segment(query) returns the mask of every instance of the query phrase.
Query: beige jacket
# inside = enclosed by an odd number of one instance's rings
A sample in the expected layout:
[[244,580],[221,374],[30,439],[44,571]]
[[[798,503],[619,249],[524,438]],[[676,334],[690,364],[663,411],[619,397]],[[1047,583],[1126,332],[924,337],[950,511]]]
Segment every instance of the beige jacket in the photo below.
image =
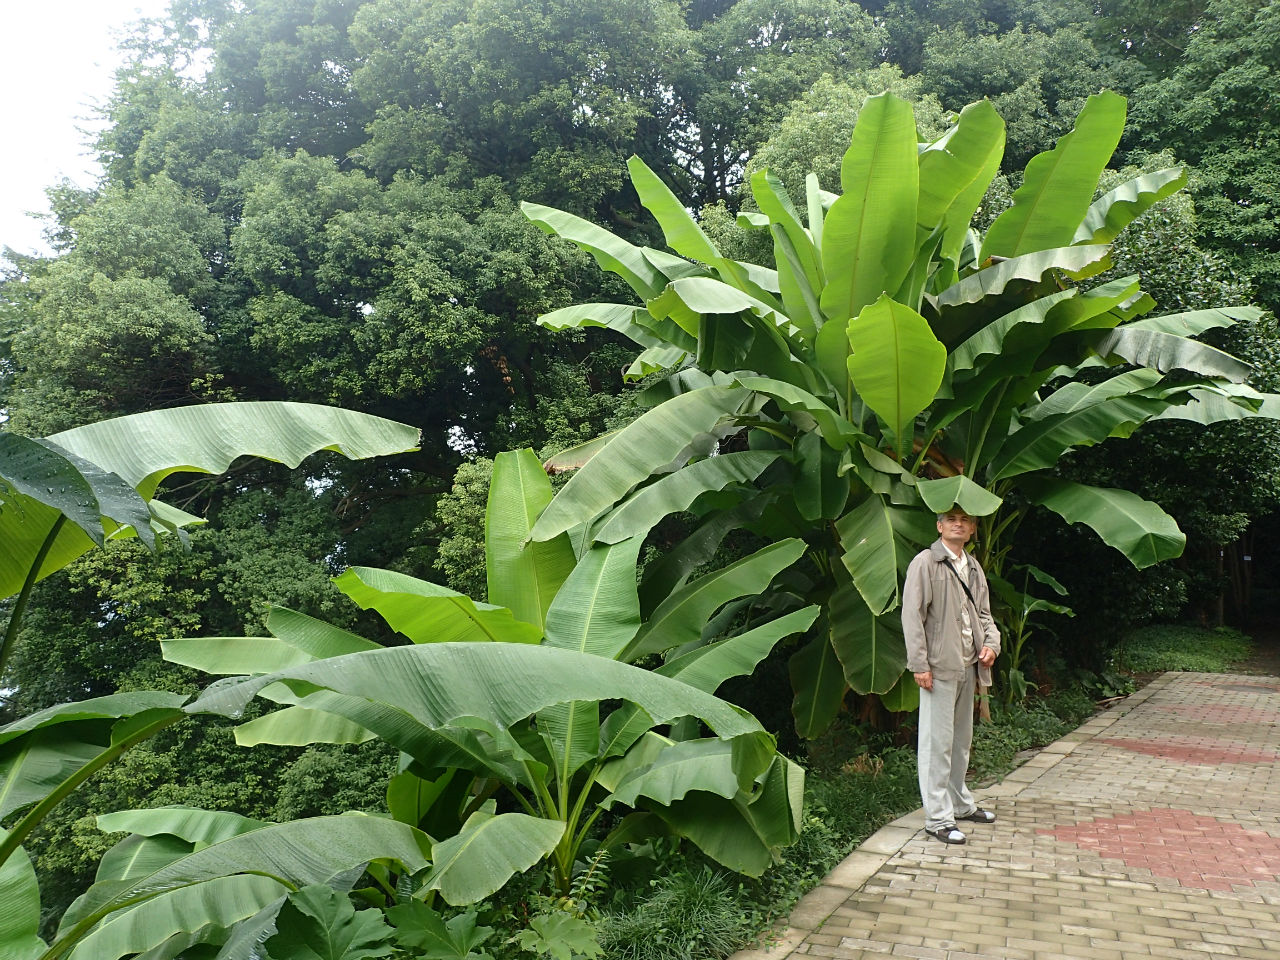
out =
[[[907,668],[914,673],[930,672],[939,680],[957,680],[977,662],[981,647],[985,645],[998,655],[1000,651],[1000,635],[991,614],[988,584],[984,573],[972,555],[968,556],[967,583],[975,601],[971,605],[953,569],[948,569],[948,551],[941,539],[915,556],[907,569],[902,601],[902,620],[907,653]],[[963,649],[962,630],[962,605],[968,605],[972,630],[971,649]],[[992,683],[990,668],[979,665],[978,680],[988,686]]]

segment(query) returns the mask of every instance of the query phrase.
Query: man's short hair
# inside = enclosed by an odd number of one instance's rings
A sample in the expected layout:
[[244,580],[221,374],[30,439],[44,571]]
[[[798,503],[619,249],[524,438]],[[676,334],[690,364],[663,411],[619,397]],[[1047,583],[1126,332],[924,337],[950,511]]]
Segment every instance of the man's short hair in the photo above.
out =
[[936,515],[938,522],[942,521],[952,514],[962,514],[965,518],[976,521],[977,518],[969,514],[962,508],[956,506],[947,511],[941,512]]

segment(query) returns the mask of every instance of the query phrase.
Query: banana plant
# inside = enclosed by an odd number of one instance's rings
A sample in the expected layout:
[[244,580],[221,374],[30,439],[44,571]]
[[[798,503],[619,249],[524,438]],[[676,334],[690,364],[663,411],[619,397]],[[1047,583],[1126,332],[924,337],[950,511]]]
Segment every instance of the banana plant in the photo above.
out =
[[[188,708],[236,716],[253,695],[282,706],[236,728],[241,745],[386,740],[403,752],[404,768],[387,787],[391,815],[434,836],[431,872],[415,881],[416,897],[464,905],[490,895],[516,873],[545,860],[558,893],[565,894],[584,849],[602,850],[652,831],[680,833],[730,869],[758,876],[799,833],[803,770],[776,752],[774,739],[749,714],[713,696],[725,679],[750,673],[780,639],[809,629],[819,613],[815,605],[791,610],[707,643],[703,629],[716,610],[760,592],[804,550],[800,541],[781,541],[694,579],[675,577],[664,596],[644,613],[637,582],[638,549],[650,527],[703,492],[748,483],[777,459],[773,453],[706,458],[689,463],[676,484],[649,485],[649,495],[607,518],[607,541],[574,551],[586,538],[569,530],[544,540],[529,540],[554,503],[550,480],[531,450],[496,457],[486,521],[487,604],[401,573],[353,567],[334,581],[355,603],[380,615],[409,642],[388,649],[297,613],[277,608],[268,619],[269,638],[175,639],[162,643],[166,659],[240,680],[215,686]],[[660,442],[670,459],[698,457],[689,422],[675,423]],[[697,402],[703,420],[737,408],[746,391],[734,388]],[[664,658],[653,670],[636,664]]]
[[[419,435],[415,428],[355,412],[312,405],[274,402],[218,404],[177,408],[104,421],[38,440],[0,431],[0,597],[15,597],[0,648],[0,673],[16,639],[26,601],[35,584],[110,537],[137,536],[153,547],[157,533],[175,532],[198,519],[153,498],[162,479],[178,471],[220,473],[238,456],[259,456],[293,466],[318,449],[332,449],[352,458],[394,454],[415,448]],[[138,691],[52,707],[0,727],[0,820],[11,824],[0,832],[0,959],[39,957],[46,947],[38,938],[39,890],[24,842],[55,806],[87,779],[128,749],[187,716],[181,708],[187,697],[160,691]]]
[[1152,418],[1180,417],[1203,422],[1276,413],[1277,402],[1247,387],[1248,365],[1192,338],[1206,329],[1259,315],[1250,305],[1147,318],[1155,304],[1133,277],[1089,285],[1108,266],[1110,242],[1133,218],[1186,184],[1185,172],[1175,168],[1139,177],[1095,199],[1096,187],[1124,128],[1125,100],[1106,92],[1089,98],[1072,131],[1029,163],[1012,203],[982,236],[970,225],[1004,155],[1004,124],[989,101],[969,105],[938,141],[918,144],[911,106],[888,93],[867,99],[841,166],[841,194],[828,193],[811,175],[801,204],[765,169],[749,182],[759,212],[741,214],[740,225],[770,232],[773,268],[726,259],[662,181],[636,157],[629,162],[633,185],[663,231],[671,252],[635,246],[580,218],[533,203],[521,205],[532,223],[575,244],[629,284],[640,303],[577,304],[539,318],[546,328],[608,327],[632,339],[642,351],[627,372],[633,379],[666,370],[669,377],[641,395],[652,406],[627,429],[560,457],[557,466],[577,470],[531,530],[535,542],[548,542],[570,530],[592,549],[608,541],[606,520],[660,484],[697,486],[677,478],[709,461],[680,456],[687,447],[772,453],[777,459],[755,482],[691,504],[699,525],[678,558],[645,571],[663,586],[674,568],[706,558],[724,529],[742,525],[773,540],[801,539],[805,555],[774,592],[803,590],[824,611],[792,661],[797,730],[812,737],[828,726],[848,689],[902,699],[905,656],[896,624],[901,574],[913,553],[935,538],[930,515],[957,504],[981,519],[982,563],[1000,568],[1008,533],[1031,504],[1088,526],[1140,568],[1181,554],[1185,538],[1168,513],[1128,491],[1093,487],[1056,477],[1053,466],[1069,450],[1128,435]]

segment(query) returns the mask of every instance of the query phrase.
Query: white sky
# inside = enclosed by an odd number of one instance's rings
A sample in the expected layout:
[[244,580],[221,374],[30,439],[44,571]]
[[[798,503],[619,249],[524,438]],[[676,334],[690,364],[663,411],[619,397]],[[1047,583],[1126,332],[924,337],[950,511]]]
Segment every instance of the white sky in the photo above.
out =
[[81,187],[92,187],[101,171],[85,153],[85,129],[94,105],[105,101],[110,92],[112,71],[120,62],[115,40],[125,26],[143,17],[164,14],[169,0],[0,0],[0,90],[5,91],[0,114],[7,135],[0,150],[0,248],[7,246],[22,252],[48,252],[41,237],[41,222],[25,215],[28,211],[48,212],[44,189],[66,176]]

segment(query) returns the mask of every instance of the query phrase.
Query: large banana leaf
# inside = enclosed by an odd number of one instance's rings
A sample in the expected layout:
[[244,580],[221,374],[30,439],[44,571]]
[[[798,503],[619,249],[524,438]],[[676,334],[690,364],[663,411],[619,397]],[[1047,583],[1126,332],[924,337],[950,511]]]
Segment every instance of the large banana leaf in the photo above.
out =
[[[837,450],[870,439],[847,420],[841,416],[827,403],[812,394],[792,384],[770,378],[753,376],[738,376],[736,382],[749,389],[765,395],[774,401],[784,411],[802,411],[814,419],[825,442]],[[847,335],[841,331],[841,336],[847,345]]]
[[1257,321],[1263,313],[1259,308],[1250,306],[1230,306],[1152,317],[1145,317],[1128,323],[1128,328],[1152,330],[1189,337],[1194,337],[1209,329],[1227,327],[1239,322]]
[[1141,424],[1162,410],[1167,405],[1164,401],[1147,397],[1122,395],[1060,414],[1053,414],[1032,422],[1011,434],[991,457],[989,470],[992,481],[1053,466],[1065,451],[1075,447],[1093,445],[1113,436],[1128,436]]
[[908,274],[915,250],[915,229],[919,178],[915,124],[911,105],[889,93],[869,98],[859,113],[850,146],[842,161],[841,176],[844,192],[827,213],[822,232],[821,257],[827,284],[820,296],[821,307],[828,320],[844,323],[887,291],[896,291]]
[[1140,366],[1152,367],[1166,373],[1176,368],[1211,376],[1220,376],[1235,382],[1243,382],[1253,370],[1251,366],[1216,348],[1172,333],[1125,325],[1109,331],[1085,334],[1094,350],[1101,356],[1121,359]]
[[234,733],[238,746],[249,747],[267,744],[283,746],[305,746],[317,743],[344,744],[365,743],[377,735],[362,725],[343,716],[304,703],[277,710],[240,725]]
[[665,651],[699,639],[703,628],[713,613],[724,604],[736,598],[763,592],[776,575],[798,560],[805,550],[805,542],[794,538],[771,544],[734,563],[705,575],[673,592],[652,614],[631,643],[619,655],[620,659],[631,662],[650,654]]
[[942,291],[937,298],[938,305],[944,308],[979,302],[988,297],[1002,293],[1015,280],[1038,281],[1049,271],[1054,269],[1075,272],[1105,263],[1111,248],[1105,244],[1094,244],[1044,249],[999,261],[968,276]]
[[543,819],[517,813],[497,815],[478,812],[470,817],[458,834],[432,845],[432,869],[419,893],[422,897],[429,891],[438,890],[445,901],[455,906],[475,903],[500,889],[514,874],[522,872],[550,855],[564,834],[565,824],[561,821]]
[[[750,675],[782,638],[807,630],[818,616],[820,608],[814,604],[798,611],[794,611],[742,634],[698,648],[659,666],[655,671],[660,675],[679,680],[707,693],[715,693],[722,683],[733,677]],[[626,750],[653,725],[651,719],[633,704],[625,704],[610,713],[601,726],[599,756],[606,757],[620,754]]]
[[642,250],[598,226],[571,214],[535,203],[521,202],[521,209],[527,218],[545,233],[560,236],[589,253],[604,270],[615,273],[624,279],[641,298],[647,300],[657,295],[666,285],[667,279],[644,255]]
[[287,890],[325,881],[373,859],[393,859],[414,872],[426,866],[425,835],[404,824],[380,818],[355,815],[309,819],[265,827],[202,848],[143,877],[95,884],[66,911],[59,932],[58,946],[76,945],[71,956],[77,960],[117,960],[125,955],[149,950],[176,934],[196,931],[211,924],[225,927],[252,916]]
[[953,261],[957,259],[973,216],[999,168],[1005,145],[1005,123],[988,100],[966,106],[960,113],[957,125],[919,154],[919,195],[916,224],[927,235],[939,226],[943,229],[944,238],[940,251],[941,256]]
[[1074,287],[1042,297],[1015,309],[982,327],[953,349],[948,357],[947,366],[948,373],[953,377],[975,368],[983,357],[1002,355],[1006,338],[1023,324],[1043,324],[1055,307],[1064,301],[1077,296],[1078,292]]
[[125,831],[143,836],[171,835],[194,845],[209,845],[267,826],[265,822],[245,817],[230,811],[217,811],[181,806],[170,806],[161,808],[128,810],[100,815],[96,818],[97,827],[105,833]]
[[[145,538],[151,534],[135,501],[124,493],[123,486],[133,487],[144,501],[150,499],[162,478],[179,471],[222,473],[237,456],[260,456],[293,466],[318,449],[332,449],[352,458],[393,454],[415,448],[418,430],[377,417],[308,404],[264,402],[212,404],[167,409],[107,420],[50,436],[65,466],[45,476],[44,493],[0,513],[0,541],[7,547],[0,554],[0,598],[18,593],[45,548],[36,576],[38,580],[61,568],[91,548],[96,540],[85,530],[94,528],[87,515],[97,509],[121,523],[133,524]],[[67,495],[98,504],[75,508],[73,523],[59,522]],[[79,472],[92,491],[87,495],[72,473]],[[12,460],[0,455],[0,477],[9,466]],[[74,470],[84,460],[94,467]]]
[[797,734],[805,738],[817,737],[828,728],[840,709],[847,686],[841,663],[837,657],[828,636],[824,632],[792,655],[788,664],[794,697],[792,709]]
[[271,673],[294,665],[369,649],[378,649],[380,645],[322,621],[283,607],[273,607],[268,615],[267,626],[273,637],[213,637],[183,638],[160,641],[163,659],[216,675],[237,675]]
[[814,245],[781,181],[766,170],[761,170],[751,177],[752,193],[761,209],[770,219],[783,302],[788,314],[800,328],[806,340],[812,340],[822,321],[819,297],[825,283],[820,254]]
[[897,606],[900,597],[898,571],[916,551],[895,532],[895,508],[873,494],[838,521],[836,527],[843,551],[842,562],[867,606],[878,616]]
[[602,543],[616,543],[626,538],[645,535],[661,519],[673,513],[685,510],[703,493],[720,490],[733,483],[743,483],[753,481],[780,455],[780,451],[744,451],[712,457],[693,463],[642,488],[628,498],[592,531],[593,540]]
[[[33,960],[43,954],[47,944],[37,936],[41,915],[39,889],[34,869],[28,856],[19,846],[14,855],[0,865],[0,960]],[[8,835],[0,827],[0,842]]]
[[1180,556],[1185,545],[1185,537],[1174,520],[1157,505],[1125,490],[1093,487],[1059,479],[1043,477],[1027,477],[1020,480],[1020,489],[1032,503],[1040,504],[1072,523],[1083,523],[1092,528],[1104,542],[1123,553],[1137,569],[1141,569],[1162,561]]
[[1060,139],[1053,149],[1037,155],[1027,165],[1022,186],[1015,192],[1012,206],[998,217],[989,229],[983,243],[980,260],[993,256],[1012,257],[1071,244],[1089,209],[1098,180],[1118,145],[1125,121],[1126,100],[1117,94],[1105,91],[1090,97],[1077,118],[1074,129]]
[[853,350],[847,361],[850,378],[863,401],[889,425],[901,453],[910,446],[913,420],[933,399],[942,380],[947,358],[946,348],[934,335],[927,321],[916,311],[883,295],[878,300],[866,306],[848,324],[848,337]]
[[821,519],[834,520],[843,513],[851,490],[850,480],[839,472],[845,453],[825,443],[817,431],[805,431],[795,442],[795,481],[793,487],[793,495],[796,508],[804,519],[811,522]]
[[697,716],[721,737],[763,733],[757,721],[737,708],[687,685],[630,665],[579,652],[521,644],[442,643],[390,648],[319,661],[270,675],[211,687],[186,710],[229,715],[239,713],[258,692],[275,681],[300,680],[355,698],[364,698],[397,708],[421,724],[437,729],[464,722],[474,729],[503,730],[549,706],[579,700],[623,700],[639,704],[659,724],[685,716]]
[[[641,622],[636,576],[637,560],[643,537],[636,536],[616,544],[597,544],[582,557],[553,601],[547,619],[546,645],[612,659],[618,657],[636,634]],[[568,785],[572,773],[597,756],[599,748],[599,703],[592,701],[553,705],[538,713],[538,726],[550,748],[560,784]]]
[[537,643],[543,634],[538,627],[516,619],[507,608],[473,601],[468,597],[456,591],[393,571],[366,567],[352,567],[334,580],[335,584],[360,607],[377,611],[392,628],[416,643],[481,641]]
[[549,478],[532,451],[500,452],[495,458],[486,512],[485,544],[489,602],[510,609],[517,620],[532,624],[541,631],[546,627],[548,610],[561,586],[574,568],[575,558],[567,534],[544,542],[529,542],[529,535],[539,515],[551,501],[553,493]]
[[533,539],[545,541],[593,518],[622,499],[637,483],[674,462],[699,435],[708,435],[721,419],[735,413],[747,397],[746,391],[730,386],[710,386],[677,396],[644,414],[615,435],[609,443],[582,466],[559,492],[537,521],[532,532]]
[[632,183],[643,205],[654,215],[662,229],[668,246],[682,256],[709,264],[719,259],[721,255],[686,209],[665,184],[639,157],[633,155],[626,161]]
[[615,303],[588,303],[566,307],[538,317],[538,324],[554,331],[585,327],[599,327],[612,329],[628,337],[644,348],[655,347],[663,342],[650,330],[638,321],[641,315],[648,316],[647,308]]
[[896,684],[906,666],[907,658],[900,617],[895,614],[878,617],[873,615],[853,585],[845,582],[834,591],[828,605],[831,628],[831,646],[842,667],[845,682],[858,694],[886,693]]
[[598,544],[588,551],[573,569],[552,602],[547,621],[546,645],[615,659],[635,636],[641,622],[636,579],[637,560],[643,537],[634,537],[614,544]]
[[1042,400],[1025,410],[1022,419],[1028,423],[1044,419],[1053,415],[1073,412],[1118,397],[1130,395],[1150,395],[1149,390],[1161,381],[1163,374],[1148,367],[1129,370],[1095,384],[1076,381],[1068,383]]
[[1106,243],[1111,241],[1130,223],[1157,202],[1180,190],[1187,182],[1186,168],[1168,168],[1137,177],[1111,190],[1091,205],[1072,238],[1074,243]]

